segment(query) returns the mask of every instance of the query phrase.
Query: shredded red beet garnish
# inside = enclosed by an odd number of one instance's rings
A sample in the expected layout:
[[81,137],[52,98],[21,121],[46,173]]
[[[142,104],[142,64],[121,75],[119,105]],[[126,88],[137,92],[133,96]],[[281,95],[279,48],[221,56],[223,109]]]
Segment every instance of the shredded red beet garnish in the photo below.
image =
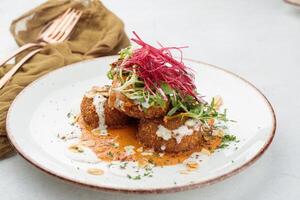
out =
[[[194,83],[194,76],[191,69],[186,66],[185,65],[182,60],[182,53],[181,49],[185,47],[164,47],[160,44],[161,48],[156,48],[146,43],[134,32],[133,33],[137,38],[130,39],[142,47],[134,50],[130,58],[123,62],[122,66],[123,66],[125,70],[136,70],[136,74],[143,80],[145,84],[145,88],[154,94],[153,89],[155,89],[161,93],[164,98],[166,96],[160,86],[161,83],[165,82],[171,87],[179,92],[184,95],[190,95],[198,99],[196,91],[196,87]],[[173,58],[170,50],[177,50],[181,53],[181,57],[179,61]],[[134,65],[139,66],[134,68]]]

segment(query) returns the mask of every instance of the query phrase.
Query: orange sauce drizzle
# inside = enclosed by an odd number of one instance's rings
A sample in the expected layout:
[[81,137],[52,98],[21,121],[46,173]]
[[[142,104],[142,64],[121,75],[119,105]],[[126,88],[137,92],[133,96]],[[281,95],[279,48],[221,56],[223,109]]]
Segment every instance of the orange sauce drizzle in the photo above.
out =
[[[140,166],[144,166],[149,163],[154,164],[158,166],[162,166],[175,165],[182,162],[191,156],[192,153],[201,151],[202,147],[209,149],[212,151],[216,149],[221,143],[221,139],[217,138],[211,141],[205,145],[201,147],[200,146],[194,150],[180,153],[159,153],[151,151],[151,149],[143,147],[143,145],[136,139],[135,135],[137,131],[137,126],[129,126],[124,128],[116,129],[108,129],[108,135],[102,136],[98,133],[93,131],[88,127],[80,117],[78,122],[82,130],[81,142],[93,141],[93,145],[89,147],[96,153],[97,157],[103,160],[108,162],[115,161],[137,161]],[[133,146],[135,154],[127,155],[125,148],[129,146]]]

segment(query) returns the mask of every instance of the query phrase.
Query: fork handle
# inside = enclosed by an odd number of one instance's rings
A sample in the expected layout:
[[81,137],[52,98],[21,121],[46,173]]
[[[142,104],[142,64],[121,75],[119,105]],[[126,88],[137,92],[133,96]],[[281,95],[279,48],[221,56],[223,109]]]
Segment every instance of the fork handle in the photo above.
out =
[[12,68],[0,79],[0,89],[4,86],[17,71],[23,64],[33,56],[40,51],[41,51],[41,47],[40,49],[37,49],[33,51],[28,54],[23,58]]
[[42,43],[29,43],[24,45],[18,49],[12,54],[7,58],[1,61],[0,62],[0,67],[2,66],[14,57],[27,49],[34,47],[37,47],[45,45]]

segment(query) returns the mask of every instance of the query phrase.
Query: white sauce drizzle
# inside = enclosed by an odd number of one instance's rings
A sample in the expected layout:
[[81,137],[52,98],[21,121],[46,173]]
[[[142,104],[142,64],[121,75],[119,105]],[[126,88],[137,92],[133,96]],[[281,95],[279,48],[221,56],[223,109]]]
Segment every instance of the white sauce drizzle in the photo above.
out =
[[199,131],[202,124],[203,123],[199,120],[195,119],[188,119],[185,123],[185,125],[189,127],[189,128],[193,128],[194,131]]
[[89,148],[82,146],[80,146],[84,151],[80,153],[76,153],[72,152],[69,150],[66,151],[65,154],[67,157],[73,161],[84,163],[96,163],[100,162],[100,160],[93,151]]
[[116,95],[115,103],[115,107],[120,109],[124,111],[124,107],[123,109],[124,105],[124,101],[120,100],[121,99],[117,96],[119,95]]
[[189,129],[186,125],[183,125],[178,128],[172,131],[173,135],[172,134],[173,138],[175,138],[178,145],[181,141],[183,137],[187,136],[192,135],[194,131],[193,129]]
[[192,135],[194,131],[198,131],[201,124],[202,123],[198,120],[194,119],[190,119],[186,121],[185,124],[177,128],[178,129],[170,130],[168,129],[162,125],[159,125],[157,130],[156,133],[157,136],[162,138],[167,141],[168,140],[172,138],[176,139],[177,144],[178,144],[182,141],[183,137],[187,136]]
[[159,125],[158,128],[157,132],[156,130],[156,135],[159,137],[163,138],[164,140],[168,140],[172,138],[172,131],[166,128],[162,125]]
[[142,107],[147,109],[151,107],[151,105],[149,103],[148,98],[145,102],[141,103]]
[[100,135],[106,135],[108,134],[107,129],[107,125],[105,123],[105,119],[104,106],[107,100],[104,96],[100,94],[96,94],[93,98],[93,104],[95,107],[96,113],[98,114],[99,120],[99,125],[98,130],[100,131]]

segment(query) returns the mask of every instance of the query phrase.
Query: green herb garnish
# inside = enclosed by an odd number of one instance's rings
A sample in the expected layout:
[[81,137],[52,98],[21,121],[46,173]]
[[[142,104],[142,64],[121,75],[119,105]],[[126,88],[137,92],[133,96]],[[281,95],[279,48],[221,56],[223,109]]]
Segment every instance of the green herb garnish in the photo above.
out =
[[126,162],[122,163],[119,167],[121,168],[119,169],[125,169],[127,167],[128,163]]
[[132,176],[128,174],[127,173],[127,177],[130,179],[135,180],[140,180],[141,179],[141,175],[133,176]]
[[[169,105],[169,109],[166,118],[174,118],[178,117],[183,118],[183,117],[196,119],[206,124],[211,120],[219,122],[228,122],[226,110],[220,113],[215,105],[217,101],[213,98],[210,103],[206,103],[189,94],[178,91],[170,86],[166,81],[157,82],[153,83],[151,87],[145,84],[145,80],[142,80],[137,73],[140,69],[139,65],[134,64],[130,66],[130,70],[121,64],[118,64],[121,66],[113,67],[107,74],[110,79],[116,78],[122,85],[112,89],[116,92],[119,92],[135,103],[141,105],[142,109],[146,110],[151,107],[158,107],[165,108]],[[119,60],[124,60],[124,63],[132,58],[133,54],[133,50],[131,46],[124,49],[119,52]]]
[[112,70],[109,70],[107,74],[107,76],[111,81],[113,78],[113,74]]
[[133,50],[132,46],[129,46],[129,47],[122,49],[119,53],[120,59],[124,59],[129,58],[132,54]]
[[222,139],[221,145],[217,148],[222,149],[223,149],[227,147],[228,147],[231,142],[239,142],[239,140],[237,140],[236,136],[227,134],[228,135],[224,135],[224,137]]
[[113,158],[114,154],[110,151],[106,154],[110,157]]
[[222,143],[225,143],[237,141],[237,139],[235,135],[224,135],[224,137],[222,139]]

